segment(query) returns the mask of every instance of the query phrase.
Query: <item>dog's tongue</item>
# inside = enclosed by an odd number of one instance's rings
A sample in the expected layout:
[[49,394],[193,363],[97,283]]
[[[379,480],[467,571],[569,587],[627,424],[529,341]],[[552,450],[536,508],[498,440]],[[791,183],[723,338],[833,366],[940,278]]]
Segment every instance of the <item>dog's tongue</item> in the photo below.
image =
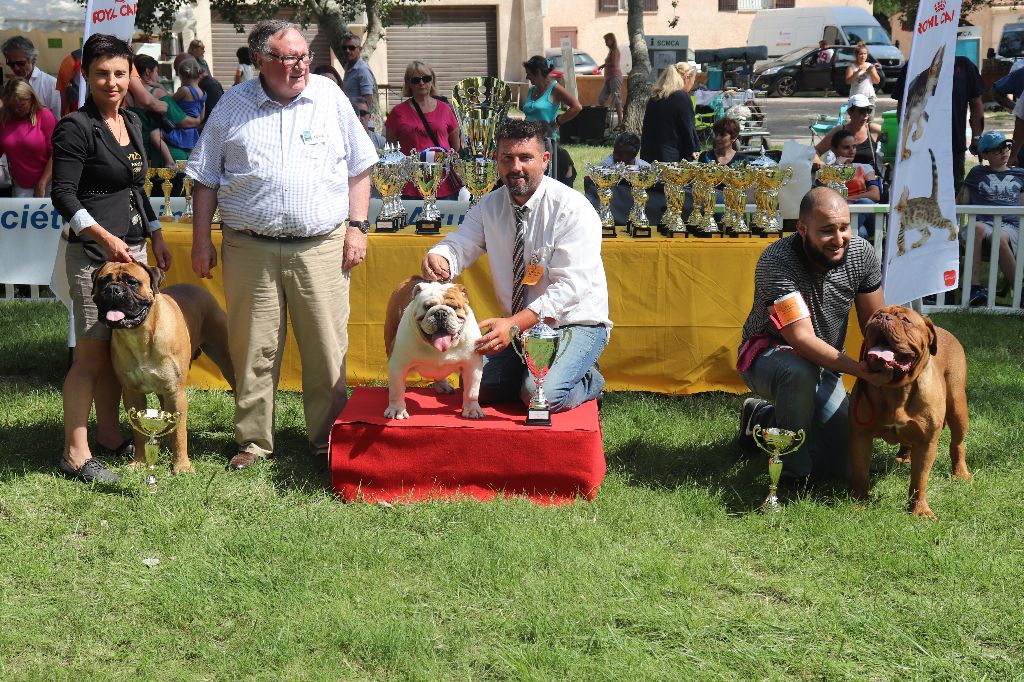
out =
[[445,333],[435,333],[431,338],[432,345],[440,352],[446,352],[450,347],[452,343],[452,335]]
[[106,319],[111,322],[117,322],[122,320],[125,318],[125,314],[121,311],[115,310],[109,310],[106,315]]
[[887,364],[895,362],[895,354],[892,349],[881,346],[875,346],[868,351],[868,357],[877,359]]

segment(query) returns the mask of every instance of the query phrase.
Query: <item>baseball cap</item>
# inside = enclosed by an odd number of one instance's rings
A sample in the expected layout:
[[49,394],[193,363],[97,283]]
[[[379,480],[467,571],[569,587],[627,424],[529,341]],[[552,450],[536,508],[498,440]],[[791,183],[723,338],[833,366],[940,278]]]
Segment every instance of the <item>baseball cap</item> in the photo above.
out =
[[867,108],[871,108],[873,106],[867,96],[862,94],[855,94],[849,97],[848,102],[848,107]]
[[1003,145],[1012,144],[1012,141],[1007,139],[1003,133],[998,131],[986,131],[980,138],[978,142],[978,147],[979,153],[983,153],[997,149]]

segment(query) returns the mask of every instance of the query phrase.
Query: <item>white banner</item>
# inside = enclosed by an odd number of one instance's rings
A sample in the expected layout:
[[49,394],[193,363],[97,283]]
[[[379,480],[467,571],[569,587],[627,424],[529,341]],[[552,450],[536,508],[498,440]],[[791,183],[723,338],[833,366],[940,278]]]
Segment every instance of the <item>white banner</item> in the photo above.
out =
[[928,295],[957,288],[959,278],[959,250],[951,150],[952,104],[951,98],[957,29],[961,6],[960,0],[926,0],[919,5],[905,86],[894,180],[890,190],[890,211],[884,277],[884,291],[886,304],[901,304]]

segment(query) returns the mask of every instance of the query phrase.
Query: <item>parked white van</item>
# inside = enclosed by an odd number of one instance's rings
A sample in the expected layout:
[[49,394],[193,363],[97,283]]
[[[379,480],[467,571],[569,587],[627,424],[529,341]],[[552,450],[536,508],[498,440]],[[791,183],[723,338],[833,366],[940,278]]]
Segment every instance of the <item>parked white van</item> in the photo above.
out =
[[830,45],[854,45],[861,41],[866,43],[870,53],[880,65],[885,74],[887,84],[896,84],[904,59],[899,49],[893,46],[888,35],[874,17],[864,9],[856,7],[823,6],[758,11],[751,25],[746,46],[762,45],[767,47],[769,58],[777,57],[803,47],[815,47],[822,39]]

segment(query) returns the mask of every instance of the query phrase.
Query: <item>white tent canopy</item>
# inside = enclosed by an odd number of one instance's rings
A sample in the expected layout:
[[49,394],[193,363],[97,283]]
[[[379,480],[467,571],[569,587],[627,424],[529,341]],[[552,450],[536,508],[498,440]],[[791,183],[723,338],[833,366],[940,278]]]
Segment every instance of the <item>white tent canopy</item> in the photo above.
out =
[[[81,32],[84,26],[86,7],[73,0],[0,0],[0,31],[17,31],[26,33],[31,31],[50,32],[60,31]],[[191,5],[187,3],[176,12],[175,23],[172,32],[188,30],[195,32],[196,22]]]

